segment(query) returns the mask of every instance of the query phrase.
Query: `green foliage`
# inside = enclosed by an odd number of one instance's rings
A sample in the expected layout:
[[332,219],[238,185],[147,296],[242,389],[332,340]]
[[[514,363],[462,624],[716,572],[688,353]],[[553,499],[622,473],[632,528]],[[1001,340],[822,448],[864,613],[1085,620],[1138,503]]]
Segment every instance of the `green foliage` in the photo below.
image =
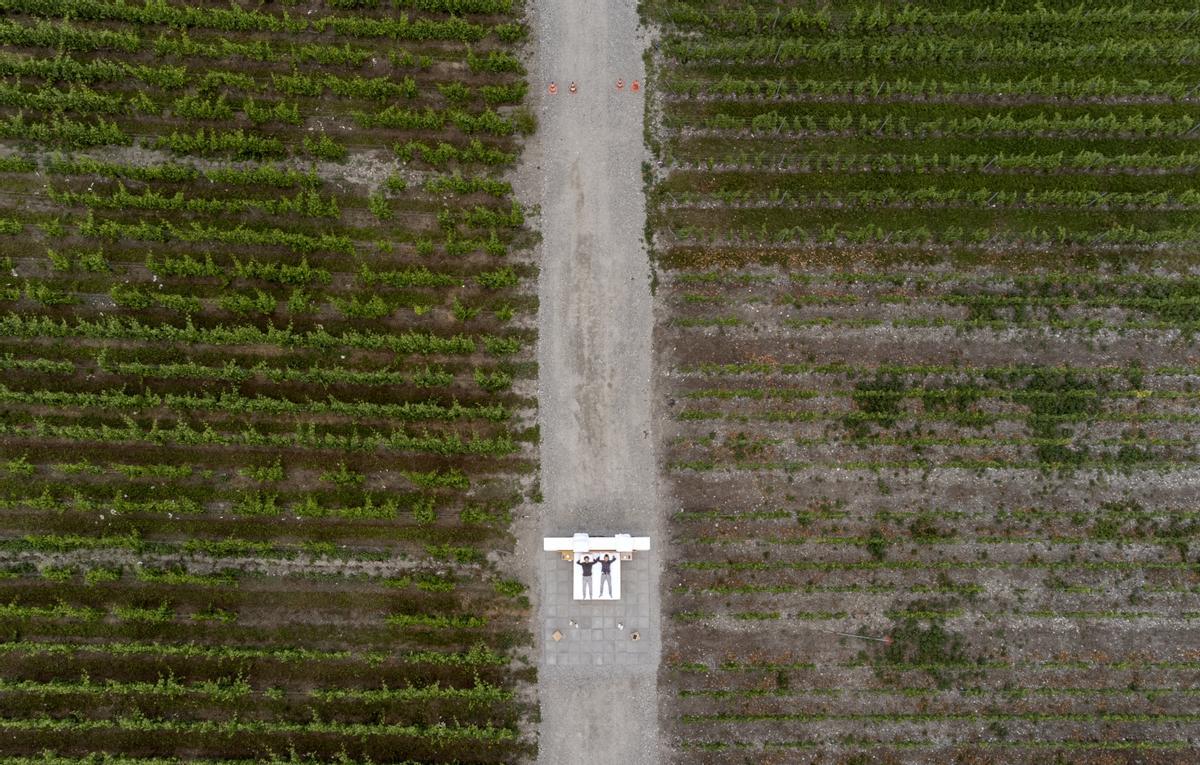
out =
[[46,253],[53,270],[67,272],[75,271],[93,273],[104,273],[109,272],[111,268],[102,250],[98,249],[86,251],[69,251],[61,252],[48,248]]
[[332,276],[328,270],[311,266],[306,256],[297,264],[282,263],[277,261],[260,261],[252,258],[244,262],[235,257],[233,259],[234,274],[241,279],[256,279],[286,285],[330,284]]
[[353,244],[346,235],[323,233],[313,235],[277,228],[251,228],[240,224],[234,228],[211,225],[207,226],[195,222],[186,227],[176,225],[170,222],[156,223],[141,221],[135,224],[109,220],[97,221],[90,210],[79,228],[82,233],[115,242],[123,238],[154,242],[169,242],[176,239],[187,242],[215,241],[230,244],[265,246],[282,246],[301,254],[324,250],[353,255]]
[[442,13],[458,15],[474,14],[483,15],[506,15],[513,12],[513,0],[392,0],[397,7],[405,7],[431,13]]
[[289,329],[262,330],[255,326],[239,325],[202,328],[193,326],[149,325],[135,319],[112,318],[101,321],[78,320],[69,326],[44,317],[10,313],[0,317],[0,330],[14,336],[36,336],[41,333],[53,337],[75,336],[101,338],[117,338],[211,343],[218,345],[250,344],[274,341],[304,347],[329,349],[343,346],[408,354],[464,354],[474,352],[476,347],[473,339],[459,335],[446,337],[417,332],[383,333],[352,331],[336,336],[322,329],[302,333]]
[[255,289],[253,295],[235,292],[223,294],[218,300],[218,305],[224,310],[241,316],[254,315],[270,315],[275,312],[277,305],[276,299],[270,294],[260,289]]
[[248,119],[255,125],[260,125],[273,122],[290,125],[301,125],[303,120],[297,103],[280,101],[271,103],[260,103],[249,97],[242,105],[242,109]]
[[880,655],[878,669],[886,669],[888,664],[901,665],[914,665],[923,669],[935,682],[939,688],[948,688],[958,679],[962,671],[962,666],[968,662],[966,642],[962,636],[947,629],[942,619],[921,619],[908,617],[892,627],[889,641]]
[[85,85],[78,85],[64,91],[54,87],[41,87],[36,90],[25,90],[15,86],[0,83],[0,104],[16,108],[55,112],[71,111],[83,114],[115,114],[124,111],[125,103],[122,98],[103,94]]
[[[1192,267],[1196,123],[1186,63],[1195,50],[1196,19],[1182,6],[1110,8],[1059,5],[699,3],[669,0],[642,9],[663,39],[647,56],[647,141],[657,155],[643,168],[662,317],[669,339],[667,471],[703,506],[671,519],[671,533],[699,551],[676,563],[675,628],[685,653],[668,663],[684,745],[731,761],[815,749],[837,763],[904,755],[876,732],[838,738],[846,721],[913,725],[901,748],[921,750],[971,724],[981,733],[956,754],[984,761],[1051,749],[1082,757],[1123,756],[1075,731],[1043,738],[1015,735],[1009,722],[1072,713],[1081,731],[1099,724],[1095,709],[1139,698],[1144,691],[1108,681],[1135,666],[1164,667],[1163,650],[1093,652],[1069,639],[1049,652],[1020,634],[1123,632],[1145,638],[1177,613],[1156,595],[1188,590],[1172,579],[1148,592],[1119,585],[1159,565],[1180,573],[1193,564],[1191,507],[1162,495],[1163,480],[1194,463],[1195,370],[1185,350],[1200,323]],[[799,661],[759,619],[805,620],[844,670],[873,666],[878,677],[869,691],[811,685],[824,660]],[[835,606],[862,598],[894,622],[890,630]],[[1045,672],[1090,678],[1086,688],[1030,682]],[[1142,545],[1157,545],[1166,559],[1131,561]],[[845,500],[844,507],[811,502],[824,491]],[[797,724],[805,735],[779,738],[771,732]],[[1142,506],[1108,508],[1101,501],[1119,498]],[[961,709],[940,704],[948,697],[974,700]],[[940,599],[897,602],[912,592]]]
[[408,288],[412,287],[431,288],[452,287],[461,284],[461,277],[455,274],[443,273],[436,273],[423,266],[419,267],[410,267],[403,270],[389,271],[378,271],[365,264],[360,267],[358,278],[359,282],[365,286],[381,285],[394,288]]
[[86,206],[90,209],[134,209],[164,211],[182,211],[202,213],[236,213],[251,210],[257,210],[278,215],[297,214],[312,217],[337,217],[340,211],[335,198],[331,197],[327,200],[317,192],[309,189],[299,191],[292,197],[263,199],[255,198],[216,199],[201,197],[185,197],[182,191],[170,196],[151,190],[138,194],[130,193],[120,181],[116,191],[110,194],[48,190],[51,200],[65,204],[77,204]]
[[513,579],[497,579],[492,582],[494,591],[500,596],[510,598],[517,598],[522,596],[528,589],[524,584],[517,580]]
[[527,29],[524,25],[517,23],[506,23],[497,25],[493,29],[496,35],[502,42],[509,43],[515,43],[524,39],[527,33]]
[[452,313],[457,321],[465,323],[477,316],[482,309],[478,307],[470,307],[463,303],[456,297],[452,306]]
[[74,463],[60,463],[53,465],[54,468],[68,474],[91,475],[99,475],[104,472],[104,468],[100,466],[96,465],[85,459]]
[[194,470],[190,465],[157,464],[142,465],[113,463],[110,468],[129,479],[155,478],[160,479],[180,479],[192,477]]
[[193,621],[199,621],[204,622],[208,621],[229,624],[235,623],[238,619],[236,612],[230,611],[210,605],[205,608],[191,614],[190,617]]
[[878,375],[873,379],[856,382],[852,401],[864,416],[847,420],[847,425],[861,436],[867,434],[863,428],[870,423],[886,428],[894,426],[903,414],[902,403],[904,399],[905,386],[900,378],[894,375]]
[[502,85],[484,85],[479,88],[479,93],[485,103],[489,105],[510,104],[520,104],[526,95],[529,86],[523,81],[516,81]]
[[[38,164],[35,160],[25,157],[14,155],[0,157],[0,172],[11,173],[25,173],[32,172],[37,169]],[[4,59],[0,57],[0,63]]]
[[434,61],[432,55],[426,54],[414,55],[410,50],[399,51],[393,50],[388,52],[388,60],[396,69],[415,68],[423,70],[428,70],[432,68]]
[[58,175],[93,175],[105,178],[125,178],[142,181],[160,181],[174,183],[182,183],[197,179],[201,175],[196,169],[190,166],[171,163],[164,163],[151,166],[130,165],[112,162],[104,162],[88,157],[74,157],[67,159],[59,155],[52,155],[47,162],[47,172]]
[[335,470],[323,472],[320,477],[322,481],[326,481],[334,484],[340,488],[351,488],[360,486],[365,480],[365,476],[361,473],[350,469],[344,462],[339,462]]
[[307,494],[301,501],[290,506],[288,511],[300,517],[319,518],[335,518],[357,520],[394,520],[398,517],[399,506],[396,500],[390,498],[378,504],[372,496],[367,496],[361,504],[356,506],[333,507],[321,504],[313,495]]
[[[48,581],[61,584],[69,581],[74,577],[76,570],[72,567],[47,566],[42,568],[40,572],[42,577]],[[11,608],[9,612],[17,615],[16,608]],[[1,605],[0,608],[5,608]]]
[[257,61],[276,61],[282,55],[272,47],[271,43],[263,40],[256,40],[243,43],[234,41],[221,37],[212,42],[202,42],[194,41],[185,29],[179,32],[177,38],[165,33],[160,34],[153,44],[154,51],[159,57],[171,56],[186,57],[195,56],[220,59],[237,56]]
[[472,51],[468,50],[467,62],[471,72],[484,72],[497,74],[502,73],[509,73],[524,75],[526,70],[519,58],[506,51],[489,51],[486,56],[476,56]]
[[412,377],[412,382],[416,387],[427,388],[446,387],[450,385],[454,382],[454,375],[446,370],[438,368],[434,369],[426,366],[421,370],[415,372]]
[[215,183],[250,186],[269,186],[279,188],[299,187],[313,190],[323,182],[314,169],[304,172],[288,167],[277,168],[269,165],[246,168],[213,168],[203,171],[204,176]]
[[[398,741],[417,759],[521,759],[526,716],[514,688],[530,674],[512,661],[527,637],[515,624],[526,594],[499,585],[511,600],[476,614],[495,577],[485,553],[504,541],[517,474],[530,470],[530,429],[515,415],[528,403],[507,394],[515,376],[529,376],[528,329],[505,335],[454,334],[450,317],[492,327],[492,312],[514,305],[526,310],[529,266],[481,265],[531,242],[508,182],[483,175],[516,162],[512,108],[527,94],[510,40],[521,34],[512,0],[343,0],[311,13],[292,7],[99,0],[11,0],[0,23],[0,137],[11,147],[0,168],[13,202],[0,227],[9,237],[0,329],[12,352],[0,355],[0,440],[9,446],[0,501],[10,520],[0,544],[12,559],[51,562],[42,580],[31,563],[0,570],[10,594],[0,611],[13,634],[0,651],[42,667],[39,677],[0,680],[0,692],[50,712],[11,719],[8,728],[46,739],[49,751],[12,765],[137,765],[97,738],[139,738],[187,742],[194,760],[212,760],[214,741],[251,738],[367,741],[367,749],[329,757],[366,759],[372,741]],[[339,642],[337,622],[403,639],[401,652],[366,645],[314,649]],[[413,166],[360,173],[373,150],[398,144]],[[471,381],[483,350],[519,356],[499,370],[483,364],[483,387]],[[385,597],[372,571],[407,571]],[[265,759],[306,763],[322,753],[264,754]],[[351,709],[404,706],[404,720]],[[299,669],[313,682],[299,692],[283,674]],[[83,664],[108,667],[102,681],[81,674]],[[88,719],[60,715],[61,709],[88,709]],[[273,606],[248,609],[266,592]],[[313,703],[319,715],[291,713]]]
[[18,458],[6,461],[3,465],[5,471],[14,475],[25,476],[31,476],[35,472],[36,466],[30,463],[26,455],[22,455]]
[[883,560],[886,556],[889,540],[880,529],[876,528],[871,530],[864,544],[865,548],[875,560]]
[[173,112],[179,117],[191,120],[197,119],[229,121],[233,116],[233,110],[227,102],[225,94],[222,93],[215,97],[188,94],[176,99],[172,107]]
[[315,137],[305,136],[303,140],[303,147],[305,152],[314,158],[334,162],[340,162],[345,160],[348,154],[346,147],[336,142],[323,132]]
[[184,277],[220,277],[224,275],[224,270],[213,261],[211,254],[206,253],[203,262],[198,261],[188,254],[178,257],[168,256],[160,259],[152,253],[147,256],[145,265],[148,270],[159,276]]
[[142,45],[139,37],[136,33],[78,27],[68,21],[54,22],[39,20],[31,25],[24,25],[8,20],[0,20],[0,43],[9,46],[43,47],[62,51],[81,52],[107,49],[129,53],[136,51]]
[[348,43],[338,46],[308,43],[290,46],[290,54],[296,63],[314,62],[329,66],[338,65],[353,67],[358,67],[363,65],[375,55],[375,51],[368,48],[352,46]]
[[453,162],[465,165],[475,163],[491,166],[508,165],[515,161],[515,155],[483,144],[479,139],[472,139],[465,149],[449,143],[441,142],[434,149],[424,142],[412,140],[395,146],[396,154],[405,161],[412,161],[417,157],[429,165],[440,168]]
[[482,336],[482,340],[487,351],[494,355],[509,355],[517,353],[522,348],[522,343],[520,339],[516,337],[508,337]]
[[285,472],[280,460],[277,456],[274,461],[269,465],[259,467],[253,466],[242,468],[239,471],[243,476],[251,480],[261,482],[278,482],[283,480],[285,476]]
[[274,516],[280,514],[282,509],[278,503],[278,496],[277,492],[257,491],[246,491],[239,494],[233,503],[232,511],[235,515],[252,517],[263,516]]
[[396,17],[372,18],[357,16],[338,17],[332,16],[321,18],[312,25],[313,31],[329,31],[342,36],[365,38],[383,37],[393,40],[452,40],[462,42],[476,42],[484,37],[487,32],[485,27],[454,17],[445,20],[419,19],[411,22],[406,13]]
[[236,7],[228,9],[157,4],[135,5],[111,4],[97,0],[11,0],[10,9],[60,16],[70,15],[76,18],[101,21],[121,21],[137,25],[161,25],[178,28],[198,27],[226,31],[257,31],[300,32],[310,28],[306,20],[281,17],[256,11],[249,11]]
[[25,283],[25,298],[45,306],[51,306],[68,305],[76,302],[76,297],[69,293],[54,288],[43,282],[36,282],[30,281]]
[[483,288],[495,290],[513,288],[519,284],[519,278],[513,268],[508,266],[491,271],[485,271],[480,273],[475,276],[475,281]]
[[464,616],[449,616],[442,614],[394,614],[387,617],[387,621],[390,625],[407,629],[415,628],[461,630],[481,628],[487,624],[487,618],[472,615]]
[[440,175],[429,178],[425,184],[425,189],[430,193],[444,193],[449,192],[461,195],[471,194],[480,192],[503,198],[512,194],[512,186],[507,182],[480,176],[463,177],[459,172],[451,175]]
[[481,551],[474,547],[456,546],[446,544],[427,545],[425,549],[426,554],[437,560],[454,561],[460,564],[481,563],[485,557]]
[[165,90],[175,90],[183,86],[187,80],[185,67],[136,65],[101,57],[83,61],[61,52],[50,58],[27,57],[19,54],[4,52],[0,54],[0,72],[3,76],[83,84],[121,82],[130,79]]
[[502,528],[508,525],[512,521],[511,512],[503,509],[497,510],[491,509],[475,503],[468,503],[459,514],[459,521],[465,526],[487,526]]
[[393,312],[393,307],[379,295],[373,294],[368,298],[364,298],[358,295],[353,295],[349,299],[333,298],[332,303],[347,318],[374,320],[387,316]]
[[117,283],[109,290],[109,296],[117,306],[133,310],[144,310],[156,308],[187,314],[198,313],[204,308],[200,300],[192,296],[151,290],[146,288]]
[[168,150],[177,154],[191,154],[204,157],[229,156],[235,159],[252,160],[261,160],[283,157],[286,153],[284,146],[278,138],[250,134],[241,129],[226,131],[201,127],[193,134],[182,133],[175,131],[168,136],[158,138],[155,143],[156,147]]
[[101,567],[99,568],[91,568],[85,571],[84,576],[84,584],[90,587],[100,584],[110,583],[120,581],[122,577],[122,571],[118,568],[109,568]]
[[112,607],[112,615],[123,621],[137,622],[149,624],[164,624],[173,621],[175,617],[175,611],[168,603],[164,602],[153,608],[120,605]]
[[288,312],[294,315],[298,315],[311,312],[315,310],[315,305],[311,296],[302,289],[296,287],[290,293],[286,303]]
[[435,500],[431,497],[420,497],[412,503],[411,510],[414,523],[421,525],[428,525],[436,522],[437,518],[435,506]]
[[471,96],[471,90],[465,84],[458,82],[450,82],[448,83],[438,83],[437,88],[443,97],[452,103],[458,104],[467,101]]
[[47,122],[26,122],[22,113],[18,113],[0,121],[0,137],[16,140],[22,140],[48,144],[70,149],[82,149],[110,145],[129,145],[132,139],[114,122],[109,122],[102,119],[92,122],[82,122],[55,115]]
[[136,576],[139,581],[170,586],[232,587],[237,585],[237,571],[229,570],[216,574],[196,574],[190,573],[181,566],[170,568],[157,568],[140,566],[135,569]]
[[426,472],[412,471],[403,471],[403,475],[415,485],[424,488],[451,488],[461,490],[469,489],[470,483],[469,479],[462,471],[455,469],[443,472],[436,470]]
[[388,200],[383,194],[374,194],[368,197],[368,207],[372,214],[381,221],[385,221],[390,220],[394,217],[394,213]]
[[510,373],[497,369],[485,372],[483,369],[476,368],[473,373],[474,381],[483,389],[490,392],[495,393],[509,389],[513,379]]

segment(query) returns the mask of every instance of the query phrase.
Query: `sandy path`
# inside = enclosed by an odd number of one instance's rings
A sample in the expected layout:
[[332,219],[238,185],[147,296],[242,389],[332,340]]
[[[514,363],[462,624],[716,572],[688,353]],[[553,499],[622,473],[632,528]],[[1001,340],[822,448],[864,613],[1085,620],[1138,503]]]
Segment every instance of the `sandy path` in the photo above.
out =
[[[642,95],[631,93],[632,79],[644,80],[642,56],[645,45],[633,0],[600,3],[538,0],[532,10],[536,50],[531,74],[540,123],[528,151],[523,176],[541,187],[540,311],[538,356],[543,502],[538,537],[584,531],[594,534],[625,532],[651,536],[657,549],[661,541],[651,417],[652,313],[649,266],[641,238],[645,217],[641,166],[644,159]],[[540,666],[538,692],[542,704],[539,762],[556,765],[587,760],[631,764],[659,762],[656,683],[658,647],[657,554],[651,564],[652,622],[647,632],[655,660],[632,668]],[[560,88],[556,96],[546,94],[546,83],[554,79]],[[530,556],[540,555],[540,544],[528,539]],[[577,95],[567,92],[572,79],[580,85]],[[614,88],[618,77],[626,80],[623,92]]]

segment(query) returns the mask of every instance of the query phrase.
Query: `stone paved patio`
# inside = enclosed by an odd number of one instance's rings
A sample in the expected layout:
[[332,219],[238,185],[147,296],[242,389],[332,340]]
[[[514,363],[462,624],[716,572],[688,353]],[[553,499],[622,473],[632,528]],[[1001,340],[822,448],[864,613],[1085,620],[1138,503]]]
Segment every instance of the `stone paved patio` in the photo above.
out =
[[[572,562],[563,560],[558,552],[544,552],[542,563],[543,598],[541,610],[546,664],[564,666],[638,665],[656,661],[651,646],[658,643],[648,633],[653,596],[649,589],[650,552],[636,552],[632,561],[623,561],[621,575],[621,599],[617,601],[577,601],[572,598]],[[562,632],[563,638],[557,643],[552,636],[556,629]],[[640,639],[635,641],[631,637],[634,632],[640,632]],[[616,627],[618,623],[625,625],[623,630]]]

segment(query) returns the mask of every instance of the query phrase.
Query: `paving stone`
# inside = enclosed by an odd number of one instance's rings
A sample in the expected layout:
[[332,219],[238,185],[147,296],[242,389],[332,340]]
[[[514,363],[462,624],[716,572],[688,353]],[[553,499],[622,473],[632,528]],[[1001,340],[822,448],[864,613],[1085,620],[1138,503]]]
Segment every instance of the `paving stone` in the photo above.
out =
[[[564,638],[557,643],[548,637],[543,641],[546,665],[577,667],[628,666],[647,663],[653,660],[644,625],[650,622],[649,616],[651,609],[657,607],[657,594],[649,591],[647,581],[649,562],[645,555],[623,564],[623,586],[621,600],[604,600],[574,601],[569,574],[558,557],[547,554],[543,562],[541,610],[545,635],[550,636],[556,628],[562,632]],[[642,628],[642,640],[632,641],[629,635]],[[618,623],[624,624],[624,629],[616,629]]]

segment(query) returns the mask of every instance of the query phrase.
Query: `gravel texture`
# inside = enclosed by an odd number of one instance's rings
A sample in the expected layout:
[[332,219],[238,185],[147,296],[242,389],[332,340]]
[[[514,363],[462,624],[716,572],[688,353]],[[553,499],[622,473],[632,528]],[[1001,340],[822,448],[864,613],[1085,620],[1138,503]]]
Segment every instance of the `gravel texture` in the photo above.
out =
[[[633,0],[606,3],[535,2],[530,10],[533,43],[531,75],[540,128],[527,147],[518,183],[540,208],[539,406],[543,500],[536,523],[530,523],[517,548],[538,576],[539,626],[561,607],[565,588],[555,587],[539,537],[585,531],[595,535],[623,532],[651,536],[656,549],[639,560],[645,581],[635,588],[644,594],[638,653],[648,658],[633,663],[599,664],[573,660],[566,645],[542,646],[546,630],[539,630],[540,762],[556,765],[587,760],[635,764],[659,762],[657,676],[660,649],[658,587],[661,536],[652,417],[652,304],[649,263],[642,239],[645,216],[641,167],[647,156],[643,141],[643,94],[630,92],[633,79],[645,82],[642,57],[646,43]],[[628,640],[623,631],[604,630],[605,639]],[[558,83],[557,95],[546,93],[550,80]],[[570,641],[593,654],[597,646]],[[623,91],[615,88],[618,77],[626,82]],[[568,92],[573,79],[579,92]]]

